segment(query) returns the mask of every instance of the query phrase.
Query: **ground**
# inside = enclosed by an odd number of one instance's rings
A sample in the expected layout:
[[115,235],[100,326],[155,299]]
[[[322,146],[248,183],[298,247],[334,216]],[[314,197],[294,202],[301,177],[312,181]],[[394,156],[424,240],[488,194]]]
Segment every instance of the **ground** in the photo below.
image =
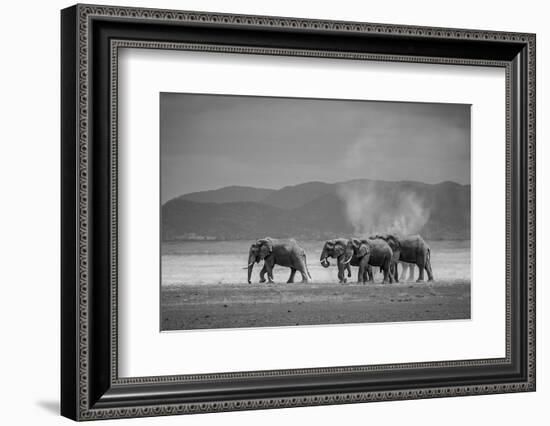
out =
[[335,283],[293,284],[257,284],[175,285],[161,286],[161,330],[230,328],[272,326],[295,326],[325,324],[422,321],[429,320],[470,319],[470,281],[459,279],[418,283],[412,282],[392,284],[339,284]]

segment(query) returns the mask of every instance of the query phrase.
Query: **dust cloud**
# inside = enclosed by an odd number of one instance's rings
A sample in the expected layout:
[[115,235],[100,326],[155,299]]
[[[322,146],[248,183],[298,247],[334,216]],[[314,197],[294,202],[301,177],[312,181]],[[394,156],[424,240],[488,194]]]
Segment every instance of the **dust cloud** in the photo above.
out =
[[430,210],[419,196],[413,191],[402,189],[389,190],[373,182],[359,185],[342,185],[338,190],[338,195],[345,204],[345,209],[348,220],[353,225],[355,234],[364,237],[380,232],[387,232],[405,234],[418,233],[427,222],[430,216]]

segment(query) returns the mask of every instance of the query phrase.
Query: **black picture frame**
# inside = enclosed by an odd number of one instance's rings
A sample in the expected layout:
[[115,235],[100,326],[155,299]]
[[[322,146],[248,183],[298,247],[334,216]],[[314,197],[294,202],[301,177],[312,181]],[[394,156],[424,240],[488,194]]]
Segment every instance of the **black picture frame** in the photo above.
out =
[[[83,420],[239,410],[528,391],[535,391],[535,34],[255,16],[84,5],[76,5],[61,11],[61,133],[62,247],[61,318],[61,414],[75,420]],[[116,122],[117,48],[126,46],[165,49],[187,48],[271,55],[291,55],[351,59],[494,66],[506,68],[506,184],[506,304],[506,354],[505,358],[367,366],[329,366],[320,369],[282,370],[202,375],[118,378],[117,351],[117,213]]]

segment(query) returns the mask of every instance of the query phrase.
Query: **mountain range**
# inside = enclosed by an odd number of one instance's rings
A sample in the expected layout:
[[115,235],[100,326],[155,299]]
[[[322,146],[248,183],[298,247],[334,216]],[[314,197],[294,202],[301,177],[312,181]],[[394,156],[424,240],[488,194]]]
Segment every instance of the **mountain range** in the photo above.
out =
[[470,185],[462,185],[452,182],[433,184],[409,181],[394,182],[360,179],[338,183],[309,182],[277,189],[272,189],[238,186],[230,186],[219,189],[185,194],[167,201],[162,207],[162,237],[163,241],[178,240],[220,240],[253,239],[266,236],[303,239],[325,239],[339,236],[360,235],[376,232],[395,231],[406,233],[419,233],[429,240],[451,239],[456,240],[470,239]]

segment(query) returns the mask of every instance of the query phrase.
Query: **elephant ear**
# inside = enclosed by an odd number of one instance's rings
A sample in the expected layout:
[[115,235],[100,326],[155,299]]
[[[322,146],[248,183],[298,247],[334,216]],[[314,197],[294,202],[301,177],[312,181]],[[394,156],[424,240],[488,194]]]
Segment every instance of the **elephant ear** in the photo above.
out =
[[266,257],[272,253],[273,248],[273,244],[271,239],[267,238],[265,239],[261,239],[257,241],[258,246],[259,244],[260,252],[260,256],[262,259]]
[[335,257],[338,257],[344,254],[346,249],[343,243],[339,241],[336,241],[334,245],[334,253]]
[[345,250],[346,260],[348,259],[355,254],[355,250],[356,250],[354,239],[350,239],[347,244]]
[[398,238],[393,235],[388,235],[386,242],[389,244],[393,251],[394,251],[401,248],[399,247],[401,246]]
[[360,244],[360,245],[357,252],[357,257],[363,257],[368,254],[370,253],[370,248],[368,244],[364,242]]

